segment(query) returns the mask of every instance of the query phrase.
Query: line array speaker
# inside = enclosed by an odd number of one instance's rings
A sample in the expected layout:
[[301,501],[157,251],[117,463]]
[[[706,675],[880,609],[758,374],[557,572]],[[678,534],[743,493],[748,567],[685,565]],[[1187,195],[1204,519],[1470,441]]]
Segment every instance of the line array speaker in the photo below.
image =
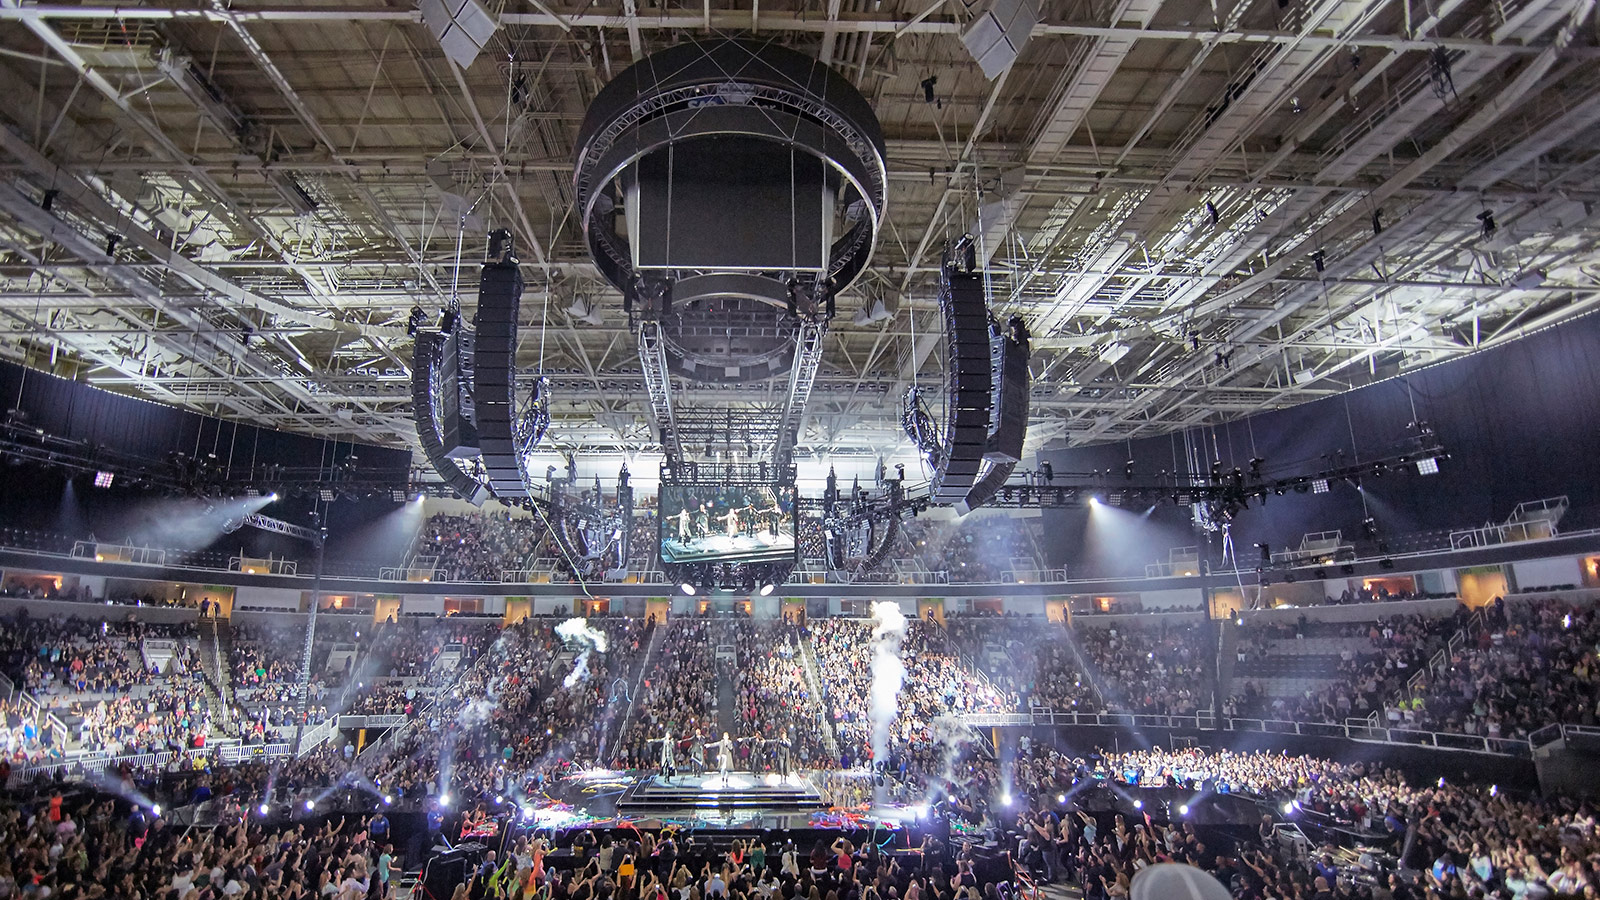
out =
[[1024,325],[1019,317],[1012,320],[1001,342],[1000,363],[1001,370],[994,407],[994,429],[989,438],[985,458],[994,463],[1008,462],[1014,464],[1021,461],[1030,408],[1031,378],[1029,363],[1031,352],[1028,336]]
[[433,332],[420,332],[416,335],[412,374],[413,415],[422,449],[430,463],[456,495],[476,505],[481,505],[489,496],[489,489],[465,473],[446,453],[438,421],[434,414],[433,383],[445,349],[446,336]]
[[480,278],[475,356],[475,397],[481,455],[491,488],[498,497],[524,497],[528,495],[523,480],[513,428],[515,409],[515,372],[514,363],[523,281],[514,256],[483,264]]
[[948,253],[941,270],[940,309],[944,318],[949,374],[945,448],[930,484],[930,499],[937,505],[953,505],[964,500],[979,477],[988,443],[988,428],[993,398],[993,367],[990,351],[989,317],[981,272],[973,271],[969,252]]

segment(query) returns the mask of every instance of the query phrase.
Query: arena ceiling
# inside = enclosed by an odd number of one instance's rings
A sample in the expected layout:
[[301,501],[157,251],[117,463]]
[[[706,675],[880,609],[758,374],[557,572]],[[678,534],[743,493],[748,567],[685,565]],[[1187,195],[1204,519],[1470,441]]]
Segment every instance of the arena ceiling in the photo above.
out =
[[[900,441],[897,398],[907,384],[941,379],[933,295],[940,244],[973,230],[988,262],[997,310],[1027,315],[1036,336],[1031,447],[1125,439],[1308,400],[1504,341],[1591,309],[1600,298],[1600,67],[1593,0],[1050,0],[1018,63],[991,83],[962,48],[958,32],[979,6],[953,0],[716,0],[679,2],[504,0],[492,44],[464,71],[448,61],[418,12],[405,0],[195,2],[119,7],[0,2],[0,331],[0,355],[120,392],[285,429],[399,445],[412,443],[406,321],[414,304],[435,313],[457,288],[471,307],[487,227],[515,231],[528,284],[520,365],[554,379],[554,434],[563,447],[648,452],[653,438],[636,348],[617,298],[593,270],[571,215],[571,151],[584,108],[610,76],[656,47],[709,35],[756,35],[817,55],[851,78],[875,106],[889,141],[888,219],[869,273],[840,300],[798,454],[877,454]],[[780,408],[787,382],[700,389],[706,402]]]

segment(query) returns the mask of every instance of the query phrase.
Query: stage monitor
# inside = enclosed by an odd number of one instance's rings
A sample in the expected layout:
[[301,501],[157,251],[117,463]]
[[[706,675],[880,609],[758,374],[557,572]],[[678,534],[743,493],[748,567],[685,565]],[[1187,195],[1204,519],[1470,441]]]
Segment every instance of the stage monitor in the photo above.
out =
[[662,483],[659,494],[660,556],[663,563],[678,564],[733,562],[792,562],[796,557],[794,485],[735,485]]

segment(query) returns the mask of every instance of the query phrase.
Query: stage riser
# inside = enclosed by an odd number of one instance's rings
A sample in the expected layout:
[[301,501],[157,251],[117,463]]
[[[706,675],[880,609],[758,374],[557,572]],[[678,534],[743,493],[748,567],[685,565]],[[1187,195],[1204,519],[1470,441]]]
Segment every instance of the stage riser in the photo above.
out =
[[618,811],[627,814],[648,811],[707,809],[814,810],[823,807],[821,796],[808,784],[776,786],[764,784],[738,786],[738,775],[734,787],[710,786],[704,782],[716,783],[718,779],[714,776],[686,776],[677,784],[666,784],[654,779],[645,779],[628,788],[616,803]]

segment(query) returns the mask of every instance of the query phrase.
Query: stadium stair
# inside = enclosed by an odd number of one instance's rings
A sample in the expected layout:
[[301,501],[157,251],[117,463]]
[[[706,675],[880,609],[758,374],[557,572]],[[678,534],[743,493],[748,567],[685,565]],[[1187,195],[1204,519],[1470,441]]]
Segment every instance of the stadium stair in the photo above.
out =
[[645,673],[650,672],[654,661],[658,654],[660,642],[668,629],[663,625],[652,625],[647,640],[647,647],[631,679],[631,690],[628,708],[616,731],[616,739],[607,746],[619,747],[627,746],[624,742],[634,711],[643,699],[641,694]]
[[620,746],[619,739],[624,734],[631,719],[635,699],[639,696],[643,679],[655,654],[661,632],[665,630],[652,622],[647,628],[644,638],[646,650],[635,662],[632,668],[624,676],[628,685],[627,706],[622,716],[611,716],[607,721],[606,729],[600,743],[603,755],[605,748],[614,748]]
[[1096,667],[1091,666],[1083,654],[1077,638],[1076,632],[1068,623],[1063,623],[1067,644],[1078,670],[1089,684],[1098,699],[1102,708],[1109,708],[1109,698],[1102,678]]
[[232,649],[231,629],[224,620],[206,619],[200,621],[198,647],[202,670],[209,687],[208,698],[214,693],[217,701],[212,708],[213,722],[226,722],[235,704],[232,681],[231,653]]
[[838,760],[840,755],[832,720],[825,708],[826,702],[811,640],[801,640],[800,644],[809,693],[816,699],[819,706],[824,707],[823,713],[818,719],[821,738],[831,760]]

